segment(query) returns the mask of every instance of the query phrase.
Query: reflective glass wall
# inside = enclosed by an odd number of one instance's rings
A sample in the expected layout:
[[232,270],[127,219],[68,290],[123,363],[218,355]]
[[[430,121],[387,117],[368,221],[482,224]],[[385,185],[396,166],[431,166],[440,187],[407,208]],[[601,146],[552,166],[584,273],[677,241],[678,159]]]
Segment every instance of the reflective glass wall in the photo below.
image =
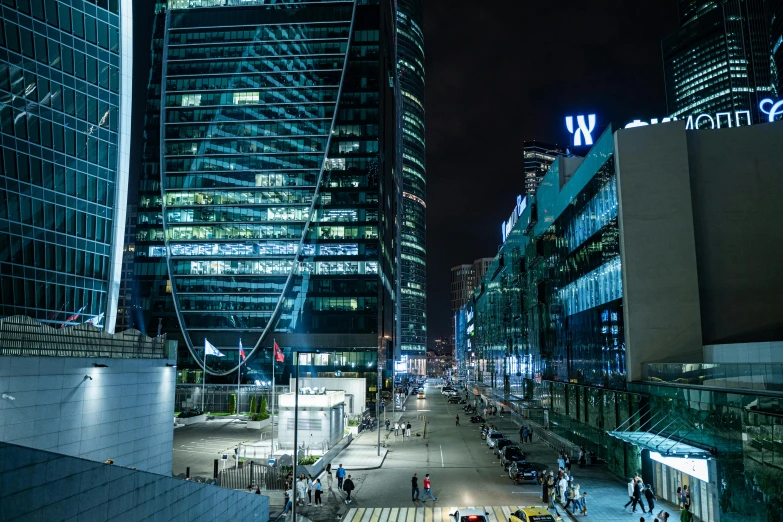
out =
[[24,314],[56,327],[89,322],[113,332],[121,270],[123,235],[127,194],[132,54],[131,1],[112,0],[5,0],[0,7],[0,127],[2,138],[0,170],[0,288],[2,315]]

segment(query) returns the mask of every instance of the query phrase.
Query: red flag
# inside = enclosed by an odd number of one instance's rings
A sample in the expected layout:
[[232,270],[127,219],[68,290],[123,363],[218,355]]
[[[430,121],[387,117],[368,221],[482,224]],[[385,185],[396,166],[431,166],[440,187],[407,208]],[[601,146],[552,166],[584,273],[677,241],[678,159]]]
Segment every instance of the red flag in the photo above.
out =
[[273,341],[274,345],[274,350],[275,360],[278,362],[284,362],[284,355],[282,351],[276,342],[277,341]]

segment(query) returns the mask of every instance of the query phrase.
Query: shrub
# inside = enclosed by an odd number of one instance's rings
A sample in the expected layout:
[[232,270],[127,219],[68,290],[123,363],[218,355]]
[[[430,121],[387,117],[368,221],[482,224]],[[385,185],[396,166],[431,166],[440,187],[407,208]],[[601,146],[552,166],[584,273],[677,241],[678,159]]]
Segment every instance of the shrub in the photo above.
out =
[[256,422],[265,420],[269,418],[271,416],[267,413],[256,413],[251,415],[250,420]]
[[256,397],[254,396],[251,398],[249,414],[250,413],[252,415],[256,413]]
[[230,398],[229,411],[230,414],[236,413],[236,394],[231,394]]
[[312,456],[307,456],[301,457],[297,460],[299,460],[299,465],[311,465],[315,463],[319,460],[320,456],[310,455]]
[[265,396],[262,396],[258,410],[258,413],[266,414],[268,413],[267,406],[267,401]]

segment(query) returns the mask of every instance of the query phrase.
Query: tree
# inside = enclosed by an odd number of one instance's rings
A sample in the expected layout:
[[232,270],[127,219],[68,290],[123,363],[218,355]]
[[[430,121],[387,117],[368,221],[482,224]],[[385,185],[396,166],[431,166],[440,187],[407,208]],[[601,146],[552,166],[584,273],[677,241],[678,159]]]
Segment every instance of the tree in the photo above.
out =
[[256,413],[256,396],[254,396],[251,398],[250,407],[250,413],[251,415]]
[[260,405],[258,411],[258,413],[266,414],[268,413],[267,408],[267,401],[265,396],[261,397]]
[[233,414],[236,413],[236,394],[231,394],[230,399],[229,409],[229,413]]

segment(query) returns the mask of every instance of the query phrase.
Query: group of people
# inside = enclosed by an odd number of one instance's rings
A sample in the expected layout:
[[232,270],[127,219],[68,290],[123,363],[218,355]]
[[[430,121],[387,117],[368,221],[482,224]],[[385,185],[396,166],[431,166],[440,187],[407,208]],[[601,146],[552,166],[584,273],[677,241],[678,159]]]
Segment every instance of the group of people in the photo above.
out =
[[[427,502],[427,494],[431,498],[432,502],[438,499],[433,495],[432,490],[430,475],[426,473],[423,483],[423,487],[424,493],[421,497],[421,502]],[[412,501],[419,501],[420,490],[418,484],[418,474],[415,472],[411,480],[412,488]]]
[[395,437],[399,435],[401,429],[403,432],[403,437],[411,437],[411,431],[412,427],[410,422],[406,422],[401,419],[395,422],[394,425]]
[[[322,507],[322,494],[323,490],[320,478],[315,479],[310,475],[301,474],[293,486],[291,482],[292,476],[291,473],[286,481],[285,488],[285,507],[284,514],[286,515],[292,510],[294,500],[298,506],[309,506]],[[355,488],[351,475],[347,475],[343,465],[339,463],[339,467],[335,470],[334,475],[337,479],[337,489],[346,493],[345,504],[349,504],[352,502],[351,493]],[[331,463],[328,463],[324,472],[327,482],[328,489],[331,490],[333,485],[333,476]],[[315,502],[313,505],[313,497]]]
[[[625,508],[632,507],[632,512],[635,513],[638,504],[641,508],[643,513],[652,513],[654,508],[654,502],[657,498],[651,485],[645,485],[642,480],[637,474],[628,483],[629,502],[625,504]],[[645,510],[644,504],[642,498],[644,497],[648,505],[648,510]]]
[[564,456],[561,452],[560,458],[558,458],[558,470],[557,475],[552,471],[544,470],[537,480],[542,487],[542,500],[546,503],[550,510],[553,510],[559,516],[555,502],[559,502],[567,512],[569,508],[574,515],[578,514],[587,515],[587,492],[581,491],[579,484],[576,484],[573,478],[570,474],[570,469],[566,469],[564,465]]
[[533,443],[533,428],[526,425],[523,425],[520,429],[520,439],[522,443],[529,443],[527,442]]

